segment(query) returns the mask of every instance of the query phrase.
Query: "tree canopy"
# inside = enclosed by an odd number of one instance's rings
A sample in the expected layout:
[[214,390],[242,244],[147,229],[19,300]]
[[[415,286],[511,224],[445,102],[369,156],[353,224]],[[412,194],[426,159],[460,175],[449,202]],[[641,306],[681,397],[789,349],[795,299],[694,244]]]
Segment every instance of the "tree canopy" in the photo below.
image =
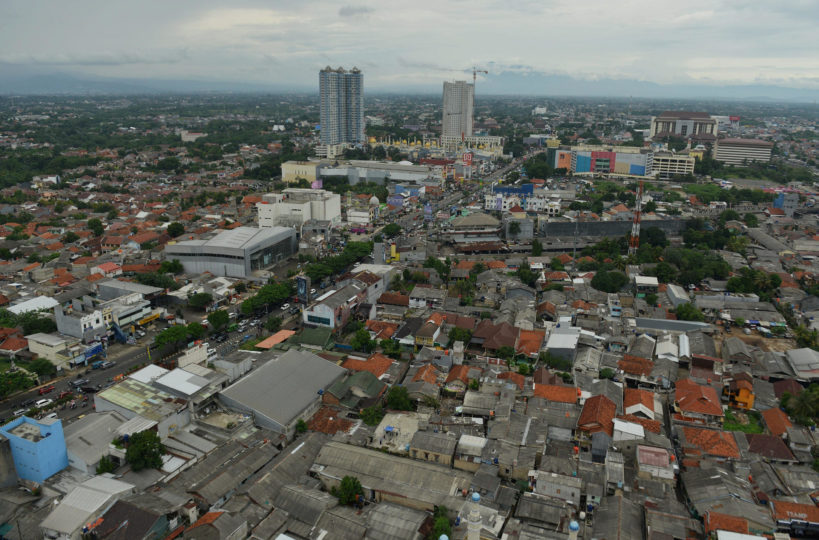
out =
[[165,454],[165,449],[157,433],[151,429],[130,435],[126,452],[126,460],[131,466],[132,470],[137,471],[148,468],[160,469],[162,465],[162,455]]

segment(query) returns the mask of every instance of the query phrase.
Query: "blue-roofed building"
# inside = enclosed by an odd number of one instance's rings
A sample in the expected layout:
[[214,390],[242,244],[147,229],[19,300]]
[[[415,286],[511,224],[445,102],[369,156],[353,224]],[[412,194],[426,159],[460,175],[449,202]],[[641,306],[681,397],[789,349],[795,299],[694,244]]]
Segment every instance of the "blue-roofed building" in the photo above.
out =
[[54,418],[50,419],[36,420],[23,416],[1,427],[0,433],[9,440],[16,471],[20,478],[41,483],[58,472],[68,467],[68,461],[67,450],[61,420]]

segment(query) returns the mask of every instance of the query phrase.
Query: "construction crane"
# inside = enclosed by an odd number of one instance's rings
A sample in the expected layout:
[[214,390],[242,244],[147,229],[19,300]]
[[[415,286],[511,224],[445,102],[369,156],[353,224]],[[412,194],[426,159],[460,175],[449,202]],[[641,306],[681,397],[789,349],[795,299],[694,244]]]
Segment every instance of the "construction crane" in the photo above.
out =
[[636,255],[639,245],[642,201],[643,189],[643,182],[642,179],[639,183],[636,199],[631,234],[629,240],[629,244],[628,255]]
[[484,70],[480,70],[473,66],[473,88],[475,85],[476,81],[477,73],[481,73],[486,74],[488,75],[488,71]]

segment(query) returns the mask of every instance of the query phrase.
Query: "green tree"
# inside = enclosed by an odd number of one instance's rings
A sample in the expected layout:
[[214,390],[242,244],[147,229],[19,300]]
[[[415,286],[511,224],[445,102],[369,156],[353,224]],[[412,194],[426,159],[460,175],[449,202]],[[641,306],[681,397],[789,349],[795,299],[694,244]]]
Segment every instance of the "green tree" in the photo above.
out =
[[651,306],[656,306],[657,302],[658,302],[658,298],[657,294],[651,293],[650,293],[645,296],[645,301]]
[[369,331],[363,328],[357,330],[350,343],[354,350],[366,352],[372,352],[375,348],[377,344],[371,337]]
[[191,339],[196,340],[201,339],[205,335],[206,331],[205,327],[201,324],[197,322],[192,322],[187,325],[186,330],[188,335]]
[[295,427],[296,433],[305,433],[308,429],[308,425],[303,419],[299,419],[297,422]]
[[61,241],[65,244],[70,244],[75,242],[80,238],[78,234],[72,231],[68,231],[62,238]]
[[387,391],[386,402],[387,408],[393,410],[413,410],[413,405],[409,397],[406,387],[400,386],[393,386]]
[[188,306],[194,309],[200,309],[205,310],[213,301],[213,296],[209,293],[204,292],[200,292],[193,295],[188,298]]
[[514,220],[510,222],[509,221],[507,231],[509,236],[514,237],[521,233],[521,226],[519,221]]
[[622,272],[616,271],[598,271],[592,279],[591,283],[592,287],[598,290],[610,293],[614,293],[620,291],[624,285],[628,282],[628,278]]
[[506,360],[510,360],[514,357],[515,353],[515,349],[513,347],[506,345],[500,347],[497,351],[497,355],[498,357]]
[[533,239],[532,244],[532,256],[537,257],[542,255],[543,251],[543,246],[541,242],[537,239]]
[[379,344],[384,354],[389,357],[395,359],[400,359],[401,355],[401,351],[400,344],[395,341],[388,339],[382,339]]
[[448,510],[445,506],[439,506],[435,508],[433,516],[433,527],[431,531],[427,536],[427,540],[438,540],[443,534],[450,538],[452,535],[451,522],[449,521]]
[[395,223],[391,223],[387,225],[382,229],[382,234],[388,238],[394,237],[400,234],[402,230],[401,226]]
[[178,259],[171,260],[166,260],[162,262],[158,271],[160,274],[164,274],[168,273],[173,274],[179,274],[184,271],[184,267]]
[[550,264],[551,269],[557,271],[561,271],[565,269],[564,265],[563,264],[559,258],[555,257],[551,259]]
[[743,218],[743,219],[745,223],[748,227],[754,228],[759,226],[759,222],[757,217],[754,214],[750,213],[746,213]]
[[230,320],[229,312],[220,309],[212,312],[207,315],[207,319],[210,324],[214,330],[220,330],[229,324]]
[[676,315],[679,320],[688,321],[697,321],[702,322],[705,318],[701,311],[692,304],[687,302],[678,306],[675,310]]
[[614,377],[615,373],[614,369],[608,368],[602,368],[599,373],[599,377],[602,379],[611,379]]
[[155,342],[157,346],[174,345],[176,348],[182,342],[187,341],[188,337],[188,329],[182,325],[174,325],[163,330],[155,336]]
[[147,468],[159,469],[162,465],[162,457],[165,452],[164,444],[162,444],[159,435],[154,431],[148,430],[131,435],[128,444],[126,452],[126,460],[135,472]]
[[168,225],[167,230],[168,234],[173,238],[178,237],[185,233],[185,228],[181,223],[177,222],[173,222]]
[[119,215],[117,210],[116,209],[112,209],[107,213],[106,218],[108,221],[112,221],[117,219]]
[[337,496],[341,505],[347,505],[356,503],[359,497],[363,497],[363,489],[361,483],[356,477],[350,476],[345,476],[342,480],[338,488],[334,486],[331,492],[333,495]]
[[92,218],[87,221],[87,226],[89,230],[91,230],[95,237],[99,237],[103,235],[105,229],[100,219],[96,218]]
[[273,332],[277,332],[281,328],[282,324],[282,317],[269,317],[265,323],[265,327],[268,331]]
[[99,475],[107,473],[112,473],[116,470],[116,466],[109,456],[105,455],[100,460],[96,468],[96,474]]
[[33,371],[39,376],[46,376],[54,374],[56,372],[56,368],[52,362],[47,359],[43,358],[38,358],[31,361],[26,367],[29,371]]
[[668,241],[665,232],[658,227],[654,226],[646,228],[641,234],[641,240],[645,240],[646,243],[652,246],[657,246],[664,247],[668,245]]
[[453,327],[450,331],[448,335],[449,342],[448,345],[450,347],[457,341],[461,341],[467,346],[471,340],[472,334],[471,330],[455,327]]
[[380,423],[384,416],[384,412],[382,408],[378,406],[373,405],[362,410],[360,416],[361,420],[367,425],[372,426],[376,426]]

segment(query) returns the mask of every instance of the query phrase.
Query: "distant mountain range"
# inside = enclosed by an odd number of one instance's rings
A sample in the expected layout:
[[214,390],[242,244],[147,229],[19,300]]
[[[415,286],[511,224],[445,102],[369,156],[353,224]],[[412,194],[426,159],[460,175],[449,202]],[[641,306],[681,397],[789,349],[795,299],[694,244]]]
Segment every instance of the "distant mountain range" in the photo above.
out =
[[[477,93],[484,95],[519,95],[611,97],[707,99],[754,101],[815,102],[819,97],[819,90],[795,88],[771,85],[724,85],[660,84],[647,81],[608,78],[589,80],[569,76],[537,73],[506,72],[491,74],[477,82]],[[33,70],[27,67],[0,63],[0,95],[18,94],[134,94],[212,92],[263,92],[267,93],[290,92],[318,92],[317,85],[307,85],[205,80],[179,80],[100,77],[60,71]],[[421,85],[409,83],[400,86],[392,85],[379,87],[366,85],[367,93],[440,93],[441,85]]]

